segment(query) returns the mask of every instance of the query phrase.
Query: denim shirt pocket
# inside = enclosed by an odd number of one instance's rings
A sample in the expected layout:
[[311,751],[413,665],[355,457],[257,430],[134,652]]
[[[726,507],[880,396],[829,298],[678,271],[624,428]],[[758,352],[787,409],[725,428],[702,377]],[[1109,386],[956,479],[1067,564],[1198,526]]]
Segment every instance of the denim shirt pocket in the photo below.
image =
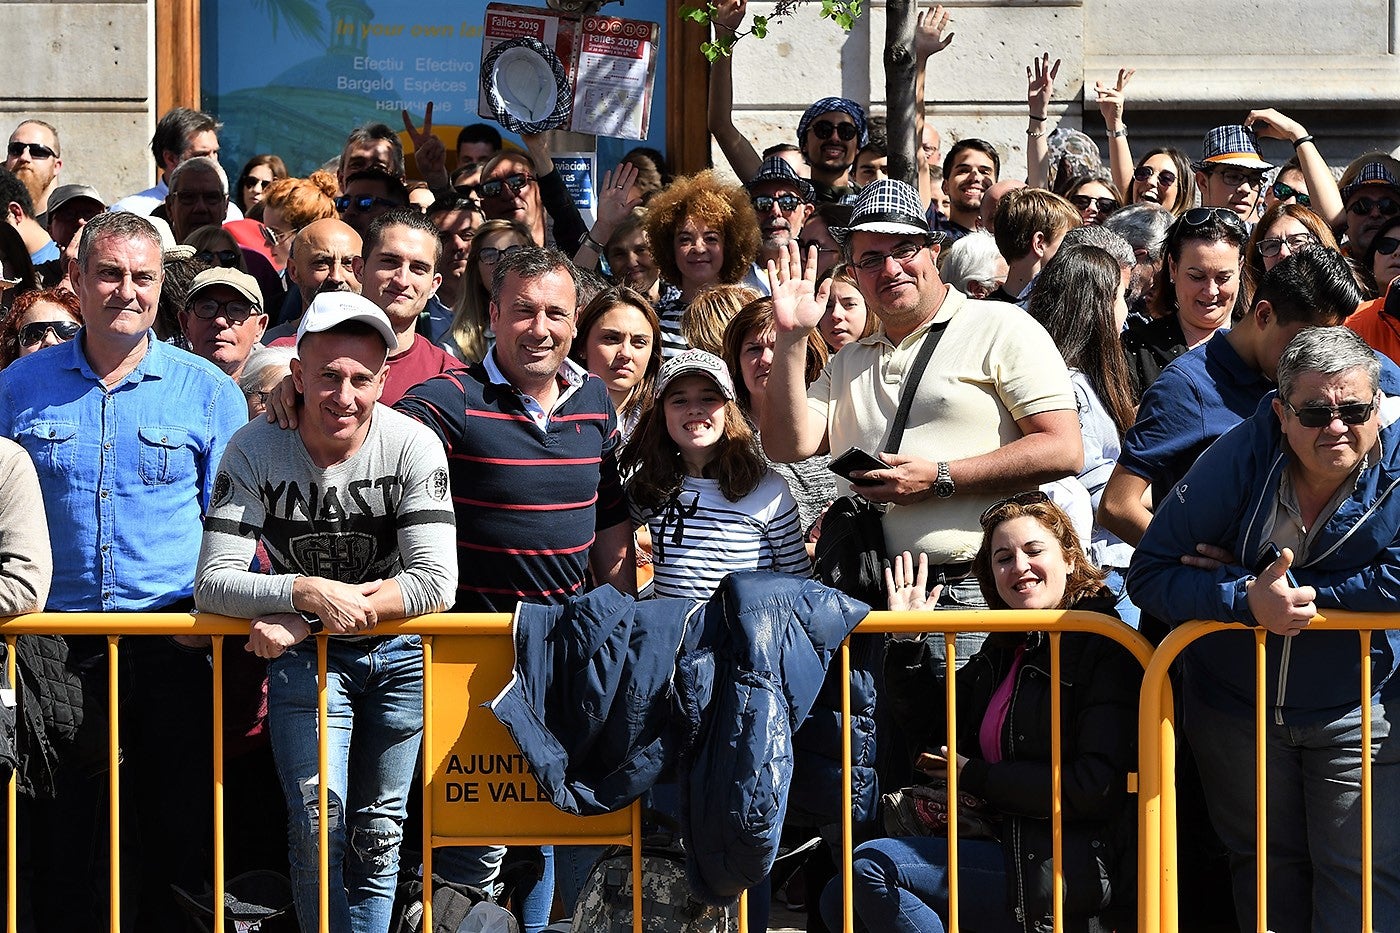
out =
[[147,485],[165,485],[180,477],[187,477],[193,474],[195,463],[192,436],[186,428],[161,426],[145,426],[138,429],[140,444],[139,470],[142,481]]
[[77,437],[79,425],[75,422],[47,420],[39,420],[20,427],[17,433],[17,439],[28,452],[40,472],[52,475],[67,475],[75,468],[78,443]]

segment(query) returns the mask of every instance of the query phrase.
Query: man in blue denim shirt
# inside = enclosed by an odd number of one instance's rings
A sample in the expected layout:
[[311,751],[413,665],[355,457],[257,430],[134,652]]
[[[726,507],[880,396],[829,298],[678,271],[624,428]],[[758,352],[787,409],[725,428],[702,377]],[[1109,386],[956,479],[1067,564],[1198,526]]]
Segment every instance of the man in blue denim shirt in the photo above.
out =
[[[234,382],[207,361],[158,341],[151,330],[163,277],[161,241],[154,227],[137,215],[121,212],[96,216],[84,229],[70,274],[79,297],[84,327],[75,340],[32,354],[0,373],[0,434],[17,440],[35,461],[56,559],[49,609],[69,611],[148,611],[189,608],[202,532],[202,517],[211,495],[215,469],[230,435],[247,421],[246,403]],[[202,854],[212,821],[201,818],[208,809],[210,756],[197,751],[211,741],[209,668],[204,651],[182,647],[165,638],[125,639],[122,648],[124,786],[136,825],[123,833],[123,842],[140,846],[142,872],[122,872],[144,886],[123,899],[142,929],[176,929],[180,921],[168,889],[172,881],[198,889],[208,874]],[[93,929],[103,925],[64,891],[53,929]],[[104,781],[60,790],[61,811],[80,811],[106,794]],[[70,639],[74,657],[87,656],[101,672],[101,641]],[[189,742],[190,755],[169,756],[171,744]],[[87,865],[55,866],[67,879]],[[94,692],[106,689],[100,673],[89,685]],[[68,858],[103,858],[101,853],[76,852]],[[105,892],[92,908],[101,917]],[[87,877],[105,877],[105,870],[94,867]]]

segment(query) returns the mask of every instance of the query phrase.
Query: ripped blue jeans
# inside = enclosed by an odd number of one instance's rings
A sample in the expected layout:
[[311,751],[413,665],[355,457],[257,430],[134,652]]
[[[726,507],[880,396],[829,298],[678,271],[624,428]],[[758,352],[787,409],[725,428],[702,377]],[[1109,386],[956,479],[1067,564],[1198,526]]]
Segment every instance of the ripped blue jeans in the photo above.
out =
[[[333,637],[328,638],[328,732],[329,894],[330,930],[354,933],[386,933],[391,919],[406,803],[423,730],[421,639],[415,635],[349,640]],[[289,813],[289,854],[297,914],[302,933],[319,930],[317,685],[316,640],[310,637],[269,664],[269,721],[273,752]]]

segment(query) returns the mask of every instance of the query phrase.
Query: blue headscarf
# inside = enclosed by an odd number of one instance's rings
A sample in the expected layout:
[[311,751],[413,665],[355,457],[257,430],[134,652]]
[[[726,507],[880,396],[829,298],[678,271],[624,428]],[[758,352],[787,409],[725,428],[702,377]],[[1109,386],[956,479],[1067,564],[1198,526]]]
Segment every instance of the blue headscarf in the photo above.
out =
[[799,147],[805,150],[805,137],[810,126],[819,116],[833,112],[840,112],[849,115],[854,122],[858,132],[859,147],[863,148],[870,142],[866,114],[861,105],[850,99],[839,97],[827,97],[814,102],[804,113],[800,119],[797,129],[797,136]]

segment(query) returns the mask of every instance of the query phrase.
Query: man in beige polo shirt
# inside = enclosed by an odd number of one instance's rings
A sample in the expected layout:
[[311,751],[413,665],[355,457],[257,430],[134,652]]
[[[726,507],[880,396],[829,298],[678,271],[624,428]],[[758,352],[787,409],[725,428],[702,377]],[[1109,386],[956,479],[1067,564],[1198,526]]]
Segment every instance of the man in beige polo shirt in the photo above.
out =
[[[809,389],[804,389],[803,372],[807,332],[821,320],[826,295],[814,292],[814,278],[803,259],[789,252],[774,289],[776,342],[761,425],[764,447],[775,461],[788,462],[856,446],[879,456],[889,467],[855,474],[852,490],[873,502],[889,504],[883,521],[889,554],[927,552],[931,583],[944,583],[939,608],[985,607],[969,565],[981,541],[980,514],[999,498],[1079,473],[1083,464],[1082,438],[1067,368],[1046,331],[1020,308],[1002,303],[972,300],[941,281],[935,264],[940,247],[931,235],[915,190],[899,180],[880,180],[864,189],[854,206],[850,225],[838,234],[867,305],[881,321],[875,333],[841,350]],[[880,454],[897,407],[904,378],[931,326],[947,325],[916,392],[899,453]]]

